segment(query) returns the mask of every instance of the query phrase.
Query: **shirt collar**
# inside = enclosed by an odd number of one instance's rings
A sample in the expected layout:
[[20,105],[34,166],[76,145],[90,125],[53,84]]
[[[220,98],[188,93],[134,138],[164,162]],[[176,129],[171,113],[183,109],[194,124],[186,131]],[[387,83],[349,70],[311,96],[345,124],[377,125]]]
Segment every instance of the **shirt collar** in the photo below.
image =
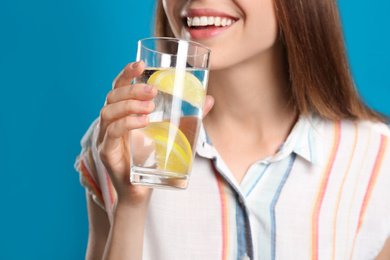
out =
[[[259,161],[259,163],[267,164],[285,159],[287,157],[292,153],[294,153],[311,163],[318,166],[322,166],[324,162],[323,153],[323,140],[316,126],[319,119],[310,114],[307,116],[301,115],[286,140],[275,155]],[[197,153],[201,156],[210,159],[216,157],[217,154],[202,124],[199,136],[199,139],[197,147]]]
[[199,137],[197,145],[197,150],[196,150],[199,155],[206,158],[211,159],[215,157],[216,157],[216,152],[213,146],[209,137],[208,137],[202,122],[201,127]]
[[299,118],[288,137],[278,152],[274,156],[270,158],[270,162],[278,161],[283,159],[288,156],[293,152],[304,159],[313,164],[319,166],[323,166],[323,139],[319,133],[316,127],[318,119],[310,114],[307,116],[301,114]]

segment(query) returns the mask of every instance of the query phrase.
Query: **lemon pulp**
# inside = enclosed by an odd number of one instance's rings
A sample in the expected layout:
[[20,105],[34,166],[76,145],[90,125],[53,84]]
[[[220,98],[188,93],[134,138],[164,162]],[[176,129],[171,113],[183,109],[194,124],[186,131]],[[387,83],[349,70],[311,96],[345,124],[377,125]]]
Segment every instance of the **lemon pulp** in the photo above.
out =
[[147,127],[143,129],[144,134],[152,139],[155,144],[155,157],[158,170],[180,174],[187,174],[190,165],[192,160],[192,155],[191,146],[183,132],[178,128],[174,125],[167,122],[150,122]]
[[[159,70],[152,74],[146,83],[148,84],[156,86],[158,90],[178,97],[196,107],[203,107],[204,98],[206,93],[204,88],[200,80],[195,76],[184,69],[169,69],[165,70]],[[177,87],[176,85],[182,85],[182,88]]]

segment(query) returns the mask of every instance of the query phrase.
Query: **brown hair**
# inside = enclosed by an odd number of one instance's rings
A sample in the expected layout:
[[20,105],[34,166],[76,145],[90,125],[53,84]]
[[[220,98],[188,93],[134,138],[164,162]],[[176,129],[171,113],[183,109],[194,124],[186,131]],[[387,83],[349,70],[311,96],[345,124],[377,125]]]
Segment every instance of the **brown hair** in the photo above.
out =
[[[379,121],[386,122],[387,117],[367,107],[360,98],[351,75],[346,53],[338,8],[335,0],[321,0],[317,1],[307,0],[274,0],[275,8],[280,30],[280,35],[285,47],[292,98],[294,103],[300,114],[307,115],[309,111],[326,118],[335,120],[347,118]],[[155,31],[156,36],[174,37],[164,10],[161,0],[158,0],[156,12]]]

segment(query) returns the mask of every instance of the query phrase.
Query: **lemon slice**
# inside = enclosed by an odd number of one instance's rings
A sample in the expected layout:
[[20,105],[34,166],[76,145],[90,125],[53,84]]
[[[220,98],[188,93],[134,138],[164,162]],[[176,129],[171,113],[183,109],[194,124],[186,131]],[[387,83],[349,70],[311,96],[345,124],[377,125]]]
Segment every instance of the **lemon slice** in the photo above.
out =
[[185,154],[181,147],[174,143],[172,149],[167,157],[168,145],[168,140],[164,137],[160,136],[156,136],[156,138],[154,139],[156,147],[156,155],[157,169],[162,171],[173,172],[179,174],[186,174],[188,171],[189,162],[189,158]]
[[[196,107],[203,107],[204,98],[206,93],[204,88],[200,80],[195,76],[187,71],[183,69],[169,69],[165,70],[161,70],[157,71],[151,75],[147,82],[148,84],[156,86],[158,90],[162,91],[180,98],[187,102]],[[178,88],[181,84],[184,88]]]
[[157,170],[172,172],[179,174],[187,174],[190,165],[192,160],[192,155],[191,146],[183,132],[174,125],[167,122],[150,122],[147,127],[143,129],[145,135],[154,140],[155,146],[155,157],[157,165]]

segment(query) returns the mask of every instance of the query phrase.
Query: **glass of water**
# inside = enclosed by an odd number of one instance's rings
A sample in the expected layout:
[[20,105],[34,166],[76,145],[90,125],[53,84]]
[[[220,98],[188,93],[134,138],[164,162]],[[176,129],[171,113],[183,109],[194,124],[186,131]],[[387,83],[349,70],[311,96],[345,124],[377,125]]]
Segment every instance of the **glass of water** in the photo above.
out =
[[153,101],[156,109],[149,115],[150,121],[147,127],[131,131],[131,165],[130,180],[132,184],[154,188],[175,189],[186,189],[188,184],[196,149],[197,141],[202,118],[208,80],[210,51],[207,47],[195,42],[172,38],[157,37],[140,40],[138,44],[137,61],[142,60],[146,65],[143,74],[136,78],[134,83],[142,83],[156,86],[159,92]]

